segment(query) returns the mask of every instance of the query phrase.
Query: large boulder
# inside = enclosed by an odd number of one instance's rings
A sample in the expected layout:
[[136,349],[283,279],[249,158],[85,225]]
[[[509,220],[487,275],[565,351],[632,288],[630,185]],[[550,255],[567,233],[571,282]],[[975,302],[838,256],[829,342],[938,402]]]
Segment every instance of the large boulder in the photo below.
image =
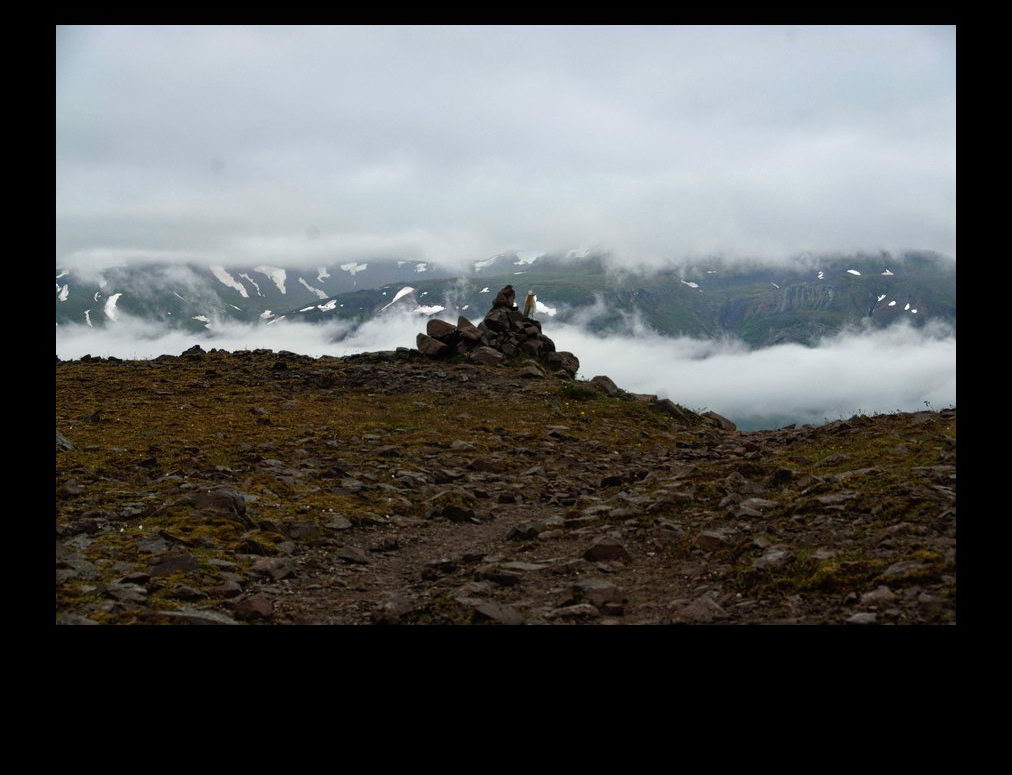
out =
[[425,334],[419,333],[416,339],[416,345],[418,350],[424,355],[435,358],[441,357],[450,353],[451,349],[444,343]]
[[500,307],[492,309],[484,319],[484,325],[490,331],[497,333],[504,333],[508,331],[510,327],[510,321],[507,309]]
[[702,414],[707,418],[716,426],[727,431],[736,431],[736,425],[727,418],[720,415],[713,411],[709,411]]
[[459,339],[459,333],[456,327],[446,322],[436,319],[432,319],[427,322],[426,333],[429,337],[436,339],[450,346],[456,343],[455,339]]
[[491,347],[483,346],[477,348],[470,353],[469,359],[476,363],[483,364],[496,364],[505,361],[505,355],[501,352]]
[[546,358],[548,365],[554,368],[561,369],[570,375],[574,377],[579,369],[579,361],[577,357],[570,352],[564,351],[550,352]]
[[498,293],[493,303],[493,309],[505,308],[508,309],[515,309],[515,291],[512,285],[507,285]]
[[481,334],[478,328],[465,317],[461,315],[458,319],[457,328],[462,338],[472,342],[477,342],[481,340]]
[[608,377],[604,375],[600,375],[592,378],[590,381],[598,389],[602,392],[611,397],[614,397],[618,395],[620,391],[616,384]]

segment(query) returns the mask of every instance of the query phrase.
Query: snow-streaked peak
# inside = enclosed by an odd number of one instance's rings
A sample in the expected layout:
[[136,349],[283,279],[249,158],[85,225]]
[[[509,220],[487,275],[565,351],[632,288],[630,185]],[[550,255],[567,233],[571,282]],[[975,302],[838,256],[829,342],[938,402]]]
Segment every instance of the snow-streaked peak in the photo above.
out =
[[265,275],[272,280],[282,294],[286,294],[286,289],[285,285],[286,279],[286,270],[282,268],[263,265],[252,268],[257,272]]
[[221,266],[210,266],[209,268],[213,275],[223,284],[238,291],[243,298],[248,298],[248,293],[245,287],[237,281]]
[[516,265],[530,265],[540,257],[544,255],[544,251],[518,251],[516,254],[519,259],[513,263]]
[[314,287],[310,286],[303,278],[299,277],[299,282],[309,291],[317,295],[318,299],[327,299],[327,294],[323,291]]
[[118,300],[122,293],[117,293],[108,297],[104,306],[104,313],[110,320],[115,321],[118,319],[117,304]]
[[380,310],[381,312],[402,298],[414,292],[414,288],[409,286],[405,286],[397,292],[392,300]]
[[366,269],[368,265],[367,263],[361,263],[351,262],[340,265],[340,269],[349,273],[353,276],[357,273]]
[[241,273],[239,276],[252,284],[255,288],[257,292],[258,296],[263,297],[263,294],[260,289],[258,284],[246,273]]

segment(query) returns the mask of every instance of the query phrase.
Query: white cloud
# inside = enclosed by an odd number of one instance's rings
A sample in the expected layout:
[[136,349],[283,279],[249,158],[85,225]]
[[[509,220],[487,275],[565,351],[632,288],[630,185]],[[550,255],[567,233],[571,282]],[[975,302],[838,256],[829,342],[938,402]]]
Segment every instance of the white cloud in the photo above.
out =
[[561,252],[592,244],[611,249],[621,264],[710,254],[780,256],[797,252],[926,249],[955,254],[955,28],[881,26],[755,27],[625,26],[59,27],[57,38],[57,263],[76,269],[109,261],[166,259],[224,266],[263,263],[314,268],[387,256],[457,267],[526,245]]
[[[956,402],[955,339],[952,330],[938,324],[915,328],[903,322],[886,329],[852,330],[827,339],[814,349],[791,344],[750,351],[742,342],[661,337],[630,316],[622,333],[599,337],[583,326],[596,314],[586,309],[579,325],[554,322],[544,328],[559,349],[574,352],[581,361],[580,377],[608,374],[622,389],[665,397],[690,408],[715,410],[745,427],[765,427],[792,422],[817,423],[862,412],[867,414],[922,410],[925,400],[937,409]],[[99,329],[76,323],[58,327],[56,355],[67,360],[87,354],[144,360],[165,353],[177,355],[195,343],[229,350],[266,348],[304,353],[316,357],[414,346],[416,334],[424,330],[425,316],[394,310],[369,321],[348,335],[350,325],[339,320],[317,325],[278,319],[276,325],[250,325],[217,318],[206,332],[195,334],[132,318],[121,312],[116,323]]]

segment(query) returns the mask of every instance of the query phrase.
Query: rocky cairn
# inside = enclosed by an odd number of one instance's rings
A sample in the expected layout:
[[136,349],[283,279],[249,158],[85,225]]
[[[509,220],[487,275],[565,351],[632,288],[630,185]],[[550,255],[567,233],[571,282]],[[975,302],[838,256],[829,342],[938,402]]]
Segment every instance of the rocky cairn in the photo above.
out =
[[570,352],[556,351],[554,342],[543,334],[540,322],[524,316],[515,303],[515,290],[508,284],[496,296],[491,309],[477,326],[463,316],[459,317],[456,326],[438,319],[428,320],[426,332],[417,334],[416,347],[423,355],[433,358],[449,358],[457,355],[479,364],[519,363],[525,367],[522,376],[541,377],[551,374],[564,379],[573,380],[579,368],[579,359]]

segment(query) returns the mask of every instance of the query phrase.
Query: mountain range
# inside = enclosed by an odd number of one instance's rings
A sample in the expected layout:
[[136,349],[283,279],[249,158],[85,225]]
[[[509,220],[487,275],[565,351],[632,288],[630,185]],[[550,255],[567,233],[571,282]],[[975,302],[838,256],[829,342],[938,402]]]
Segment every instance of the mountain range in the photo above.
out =
[[283,319],[315,323],[340,320],[354,327],[377,316],[404,311],[430,317],[482,316],[497,290],[510,283],[521,301],[531,289],[537,297],[535,317],[581,323],[601,334],[637,321],[663,335],[703,337],[733,336],[756,348],[793,341],[810,346],[847,326],[866,322],[883,327],[904,318],[916,327],[935,319],[956,324],[955,261],[942,255],[924,252],[799,258],[789,266],[709,259],[651,270],[616,269],[605,254],[576,249],[567,253],[508,252],[473,262],[464,274],[430,262],[396,260],[354,262],[305,269],[270,266],[203,266],[192,264],[141,264],[88,273],[58,268],[56,282],[56,325],[76,323],[100,328],[125,315],[201,332],[228,320],[269,326]]

